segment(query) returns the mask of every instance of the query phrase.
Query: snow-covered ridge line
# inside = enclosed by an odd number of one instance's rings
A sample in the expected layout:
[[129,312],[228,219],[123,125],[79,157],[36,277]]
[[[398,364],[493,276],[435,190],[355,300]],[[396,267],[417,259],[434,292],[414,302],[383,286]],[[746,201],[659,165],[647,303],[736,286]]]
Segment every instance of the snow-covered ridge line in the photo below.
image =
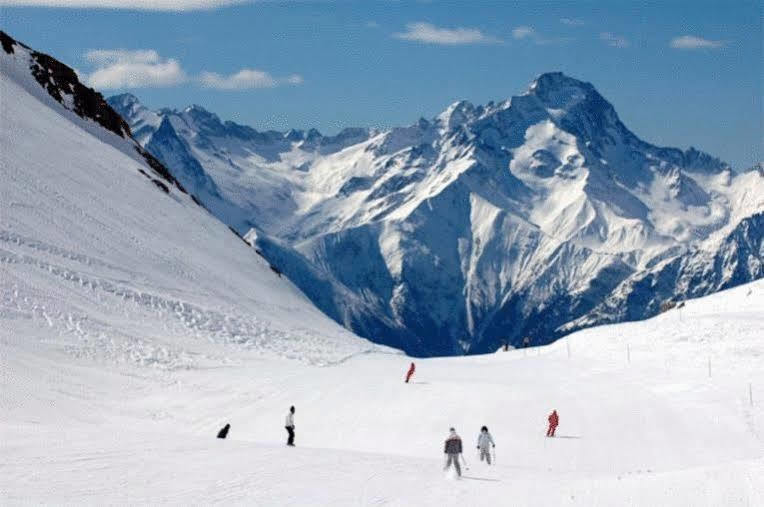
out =
[[257,246],[328,315],[360,335],[422,355],[491,351],[505,340],[518,345],[526,335],[535,343],[548,343],[573,328],[654,315],[663,301],[695,297],[764,276],[759,239],[764,233],[756,215],[764,210],[764,175],[761,170],[735,172],[724,162],[699,150],[658,147],[641,140],[622,123],[612,105],[589,83],[556,72],[539,75],[525,92],[498,103],[477,106],[460,100],[431,120],[421,119],[410,126],[344,136],[342,142],[323,142],[319,133],[262,132],[226,121],[198,106],[177,110],[150,111],[130,94],[108,99],[140,135],[141,141],[219,218],[241,233],[256,230]]

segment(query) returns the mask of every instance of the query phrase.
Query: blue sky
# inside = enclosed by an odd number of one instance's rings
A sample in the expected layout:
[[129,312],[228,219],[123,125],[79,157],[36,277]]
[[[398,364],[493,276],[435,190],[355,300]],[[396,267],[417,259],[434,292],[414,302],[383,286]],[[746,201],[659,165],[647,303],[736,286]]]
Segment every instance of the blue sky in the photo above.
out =
[[[762,101],[762,4],[757,1],[638,2],[634,1],[584,2],[563,1],[491,2],[399,1],[315,2],[207,0],[0,0],[0,27],[35,48],[50,53],[75,68],[106,95],[130,90],[150,107],[183,107],[195,102],[226,118],[261,129],[316,128],[328,134],[347,126],[386,126],[411,124],[420,116],[432,117],[456,99],[466,99],[476,103],[501,100],[524,91],[531,80],[542,72],[558,70],[591,83],[615,106],[625,124],[643,139],[657,144],[685,148],[693,145],[744,169],[763,158]],[[39,4],[79,4],[77,8],[40,7]],[[130,8],[98,9],[91,7],[110,3]]]

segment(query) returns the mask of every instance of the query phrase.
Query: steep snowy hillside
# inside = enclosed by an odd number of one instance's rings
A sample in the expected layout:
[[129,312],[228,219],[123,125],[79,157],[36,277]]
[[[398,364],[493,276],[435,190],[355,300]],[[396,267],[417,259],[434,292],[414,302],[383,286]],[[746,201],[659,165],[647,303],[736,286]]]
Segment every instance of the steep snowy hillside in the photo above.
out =
[[28,351],[54,346],[72,355],[93,357],[108,361],[142,363],[170,369],[222,365],[246,355],[285,356],[313,363],[329,363],[375,349],[374,345],[351,334],[321,314],[304,295],[219,221],[193,200],[158,161],[137,144],[125,123],[96,92],[81,85],[72,70],[48,56],[37,53],[1,33],[0,72],[0,282],[0,355],[5,361],[15,348]]
[[331,139],[316,132],[261,132],[225,121],[197,106],[180,111],[150,112],[129,94],[110,98],[110,102],[131,124],[145,131],[144,146],[167,164],[184,185],[197,190],[203,203],[229,225],[257,240],[257,248],[288,275],[326,314],[361,335],[420,355],[491,351],[506,339],[516,345],[527,335],[536,343],[547,343],[575,327],[653,316],[663,301],[695,297],[764,276],[761,214],[764,210],[764,176],[759,168],[737,173],[719,160],[699,151],[657,147],[640,140],[621,123],[613,107],[591,85],[556,72],[539,76],[524,94],[483,106],[457,101],[436,118],[381,132],[350,129]]

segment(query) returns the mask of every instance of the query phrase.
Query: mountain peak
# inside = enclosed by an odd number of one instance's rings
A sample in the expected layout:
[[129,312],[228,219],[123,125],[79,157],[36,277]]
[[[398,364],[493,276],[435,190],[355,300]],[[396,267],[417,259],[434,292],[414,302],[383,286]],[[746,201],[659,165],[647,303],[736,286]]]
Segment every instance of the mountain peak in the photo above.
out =
[[448,106],[448,108],[436,117],[446,130],[450,130],[468,121],[474,117],[475,106],[466,100],[461,100],[455,102]]
[[213,114],[206,109],[202,106],[197,104],[193,104],[187,107],[182,111],[186,113],[190,113],[193,115],[209,115]]
[[107,101],[111,104],[119,104],[125,107],[129,107],[137,104],[141,105],[140,100],[134,95],[130,93],[123,93],[121,94],[115,95],[108,98]]
[[538,93],[546,90],[557,89],[565,87],[570,88],[578,88],[586,90],[594,89],[591,83],[580,80],[567,75],[560,71],[542,73],[536,77],[529,86],[529,91]]
[[567,109],[585,100],[593,95],[599,95],[593,86],[589,83],[568,76],[560,72],[550,72],[539,75],[530,85],[527,94],[537,97],[548,107],[555,109]]

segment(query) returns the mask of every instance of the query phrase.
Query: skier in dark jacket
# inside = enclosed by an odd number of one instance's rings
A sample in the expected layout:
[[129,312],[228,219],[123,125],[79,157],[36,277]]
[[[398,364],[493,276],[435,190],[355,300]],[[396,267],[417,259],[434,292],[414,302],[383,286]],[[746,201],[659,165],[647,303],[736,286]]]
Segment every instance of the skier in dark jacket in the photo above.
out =
[[462,442],[460,438],[457,434],[454,428],[450,428],[450,432],[448,437],[445,441],[444,452],[447,456],[447,461],[444,470],[447,470],[451,465],[453,463],[459,477],[461,477],[461,470],[459,460],[460,456],[462,453]]
[[217,438],[222,439],[228,438],[227,437],[228,433],[230,429],[230,424],[226,424],[217,434]]

